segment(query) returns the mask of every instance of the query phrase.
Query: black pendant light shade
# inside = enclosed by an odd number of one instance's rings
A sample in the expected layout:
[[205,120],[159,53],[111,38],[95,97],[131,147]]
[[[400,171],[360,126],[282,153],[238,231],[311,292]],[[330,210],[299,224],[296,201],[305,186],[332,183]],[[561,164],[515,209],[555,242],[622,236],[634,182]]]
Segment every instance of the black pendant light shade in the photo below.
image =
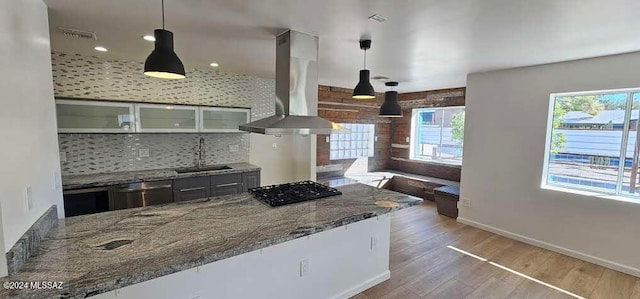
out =
[[155,29],[154,32],[155,41],[154,45],[154,49],[150,55],[146,59],[144,67],[144,74],[151,77],[167,79],[182,79],[186,77],[186,75],[183,64],[177,55],[174,51],[174,47],[173,32],[164,29],[164,0],[162,0],[162,29]]
[[370,82],[370,71],[365,69],[360,71],[360,79],[353,92],[353,99],[371,99],[375,98],[375,91],[372,86]]
[[364,69],[360,70],[359,77],[359,81],[353,91],[353,99],[375,99],[375,91],[373,87],[370,82],[370,71],[366,69],[366,51],[370,48],[371,44],[371,40],[360,40],[360,48],[365,51],[364,58]]
[[155,41],[155,47],[151,54],[146,58],[144,69],[144,74],[148,76],[167,79],[182,79],[186,77],[185,70],[183,64],[174,51],[173,34],[172,32],[162,29],[157,29],[154,31]]
[[[398,91],[385,91],[385,98],[384,102],[381,107],[379,112],[379,116],[384,117],[402,117],[402,110],[399,104],[398,99]],[[384,84],[387,86],[397,86],[399,82],[388,82]]]

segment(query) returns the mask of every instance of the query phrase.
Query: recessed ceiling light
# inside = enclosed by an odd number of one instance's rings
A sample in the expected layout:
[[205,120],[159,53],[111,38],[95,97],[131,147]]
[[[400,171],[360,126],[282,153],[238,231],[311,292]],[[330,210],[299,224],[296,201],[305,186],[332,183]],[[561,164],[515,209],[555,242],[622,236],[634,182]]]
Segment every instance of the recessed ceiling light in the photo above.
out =
[[102,46],[96,46],[94,49],[97,51],[103,52],[107,52],[108,51],[107,48],[106,48]]
[[152,35],[144,35],[143,38],[144,40],[152,42],[155,42],[155,37]]
[[367,19],[374,21],[381,22],[383,22],[387,20],[387,18],[386,17],[376,14],[372,15]]
[[209,64],[211,65],[209,66],[214,67],[219,67],[219,64],[215,62],[213,62]]

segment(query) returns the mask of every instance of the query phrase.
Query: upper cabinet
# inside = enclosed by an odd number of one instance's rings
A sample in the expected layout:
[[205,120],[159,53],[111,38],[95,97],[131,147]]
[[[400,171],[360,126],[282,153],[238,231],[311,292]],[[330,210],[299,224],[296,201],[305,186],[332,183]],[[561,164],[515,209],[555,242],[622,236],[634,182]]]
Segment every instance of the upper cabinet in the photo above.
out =
[[220,132],[224,133],[241,132],[238,128],[241,125],[250,122],[250,109],[232,108],[206,107],[200,107],[200,132]]
[[183,132],[187,133],[196,132],[221,133],[240,133],[238,126],[250,122],[250,108],[228,108],[218,107],[135,103],[57,99],[56,103],[58,127],[58,133],[174,133]]
[[198,132],[198,107],[174,105],[146,104],[136,104],[136,126],[137,132]]
[[56,106],[58,133],[126,133],[134,131],[134,105],[126,103],[91,101],[63,100],[56,100]]

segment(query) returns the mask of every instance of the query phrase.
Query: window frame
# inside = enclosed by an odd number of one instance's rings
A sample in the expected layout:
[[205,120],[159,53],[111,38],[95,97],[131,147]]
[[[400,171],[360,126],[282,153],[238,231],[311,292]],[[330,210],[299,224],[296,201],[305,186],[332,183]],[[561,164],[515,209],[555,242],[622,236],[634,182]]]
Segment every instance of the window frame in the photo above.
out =
[[[421,110],[438,110],[457,109],[462,108],[466,110],[466,105],[458,105],[456,106],[430,107],[413,108],[411,112],[410,132],[409,141],[409,160],[421,163],[434,164],[440,165],[457,167],[461,167],[463,162],[464,158],[459,162],[437,160],[427,159],[423,159],[417,158],[416,153],[416,141],[418,122],[418,116]],[[441,136],[442,134],[442,126],[441,128]],[[435,112],[434,114],[434,120],[435,118]],[[463,155],[464,157],[464,150]]]
[[626,153],[628,145],[629,129],[634,100],[633,95],[640,94],[640,88],[624,88],[620,89],[613,89],[589,91],[552,93],[549,95],[547,117],[545,142],[543,166],[541,180],[541,188],[543,189],[560,191],[569,193],[596,196],[602,196],[614,199],[622,197],[625,201],[640,202],[640,196],[622,192],[625,162],[618,162],[618,172],[616,180],[616,189],[612,191],[608,192],[600,188],[559,182],[549,183],[548,179],[552,140],[553,136],[553,121],[556,99],[559,97],[582,96],[612,94],[627,94],[627,100],[620,148],[619,159],[623,157],[626,159]]
[[[334,140],[332,136],[336,136],[336,138],[347,135],[351,136],[354,132],[330,134],[328,137],[329,139],[329,160],[331,161],[350,160],[362,158],[371,158],[375,157],[375,148],[376,136],[375,134],[376,128],[375,124],[365,123],[337,123],[345,128],[349,125],[357,125],[370,126],[371,130],[366,131],[367,136],[366,141],[366,147],[361,149],[366,149],[367,154],[362,156],[350,157],[332,158],[332,151],[340,151],[340,149],[333,150],[331,144],[336,141],[348,141],[346,140]],[[357,140],[349,139],[350,142],[357,141],[365,141],[365,140]],[[346,148],[341,150],[347,150]],[[347,149],[350,151],[353,149]],[[354,150],[358,150],[357,148]],[[371,153],[371,155],[368,154]]]

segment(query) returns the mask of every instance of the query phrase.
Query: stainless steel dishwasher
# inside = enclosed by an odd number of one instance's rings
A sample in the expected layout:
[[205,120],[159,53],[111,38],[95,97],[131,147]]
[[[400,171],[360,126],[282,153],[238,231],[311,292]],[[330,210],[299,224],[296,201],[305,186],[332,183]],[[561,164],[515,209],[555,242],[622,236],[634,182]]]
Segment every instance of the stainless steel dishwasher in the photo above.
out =
[[147,182],[125,184],[117,186],[116,187],[113,193],[113,209],[115,210],[148,206],[173,202],[172,181],[170,180],[163,181]]

